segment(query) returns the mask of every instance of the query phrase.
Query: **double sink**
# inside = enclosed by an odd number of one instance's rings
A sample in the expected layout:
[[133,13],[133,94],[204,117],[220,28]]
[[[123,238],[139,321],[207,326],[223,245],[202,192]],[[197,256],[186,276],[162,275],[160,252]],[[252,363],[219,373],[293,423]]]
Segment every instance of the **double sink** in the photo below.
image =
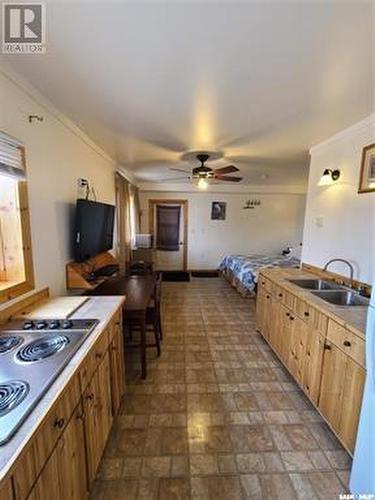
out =
[[322,299],[327,302],[340,307],[355,306],[369,306],[369,300],[358,293],[334,282],[320,279],[288,279],[289,282],[311,292],[311,294]]

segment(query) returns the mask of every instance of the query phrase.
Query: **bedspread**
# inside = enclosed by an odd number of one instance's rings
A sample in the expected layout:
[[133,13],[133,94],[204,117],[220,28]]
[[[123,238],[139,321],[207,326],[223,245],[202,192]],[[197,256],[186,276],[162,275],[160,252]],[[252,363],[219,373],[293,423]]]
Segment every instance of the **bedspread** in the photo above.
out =
[[279,255],[273,255],[269,256],[253,254],[248,256],[242,255],[229,255],[224,257],[220,265],[220,270],[229,281],[244,295],[250,296],[254,295],[258,278],[258,273],[261,268],[268,267],[299,267],[300,261],[295,257]]

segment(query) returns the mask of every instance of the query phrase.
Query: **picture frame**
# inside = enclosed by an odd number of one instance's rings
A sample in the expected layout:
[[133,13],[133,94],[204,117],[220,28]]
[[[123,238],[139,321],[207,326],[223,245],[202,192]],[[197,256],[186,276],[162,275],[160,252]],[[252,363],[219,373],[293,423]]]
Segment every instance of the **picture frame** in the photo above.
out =
[[362,155],[359,186],[358,191],[359,194],[363,193],[375,192],[375,142],[363,148]]
[[212,203],[211,210],[211,220],[226,220],[226,202],[213,201]]

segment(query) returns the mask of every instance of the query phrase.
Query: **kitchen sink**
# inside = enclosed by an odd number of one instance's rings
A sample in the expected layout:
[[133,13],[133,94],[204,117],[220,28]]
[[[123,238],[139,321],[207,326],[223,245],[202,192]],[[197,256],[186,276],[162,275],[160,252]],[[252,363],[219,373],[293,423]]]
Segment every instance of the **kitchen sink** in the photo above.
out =
[[319,279],[290,279],[288,281],[304,289],[315,290],[341,290],[343,286],[341,286],[336,283],[331,281],[327,281]]
[[369,300],[352,291],[346,290],[320,290],[318,291],[312,291],[311,293],[316,296],[332,304],[339,306],[369,306]]

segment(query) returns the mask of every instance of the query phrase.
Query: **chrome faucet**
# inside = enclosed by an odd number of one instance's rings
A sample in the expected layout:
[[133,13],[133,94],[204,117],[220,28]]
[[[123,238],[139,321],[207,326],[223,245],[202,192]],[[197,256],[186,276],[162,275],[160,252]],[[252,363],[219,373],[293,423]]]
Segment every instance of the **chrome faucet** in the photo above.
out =
[[353,286],[354,270],[353,265],[348,261],[344,259],[340,258],[333,258],[326,263],[323,269],[325,271],[327,271],[328,268],[331,263],[336,262],[340,262],[344,263],[349,267],[350,271],[350,276],[351,286]]

